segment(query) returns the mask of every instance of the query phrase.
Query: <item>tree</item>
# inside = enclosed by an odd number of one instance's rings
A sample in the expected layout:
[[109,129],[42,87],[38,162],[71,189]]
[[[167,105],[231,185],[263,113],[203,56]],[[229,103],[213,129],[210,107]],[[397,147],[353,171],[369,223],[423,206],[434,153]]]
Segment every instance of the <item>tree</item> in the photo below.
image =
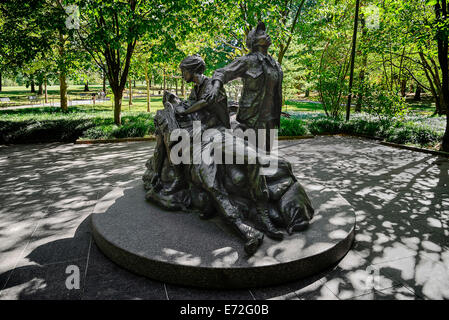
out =
[[71,54],[70,59],[72,66],[69,71],[69,77],[74,80],[78,82],[82,82],[84,85],[84,92],[89,92],[89,80],[95,79],[99,76],[101,71],[91,57],[86,51],[82,50],[72,50],[72,56]]
[[26,64],[32,62],[38,53],[47,52],[51,50],[51,40],[47,32],[46,34],[43,19],[47,11],[39,6],[39,1],[24,1],[4,2],[0,3],[0,79],[3,72],[10,71],[15,72],[19,70]]
[[441,82],[443,99],[446,110],[447,116],[446,129],[445,133],[443,137],[442,146],[442,150],[449,152],[449,72],[448,49],[448,44],[449,20],[447,16],[447,5],[446,0],[441,0],[435,2],[435,12],[437,25],[436,28],[436,36],[438,51],[438,60],[440,65],[442,77],[442,84]]
[[195,19],[195,14],[202,14],[202,4],[192,0],[164,1],[160,0],[146,1],[129,0],[124,2],[93,0],[95,1],[79,0],[73,2],[80,7],[80,28],[78,34],[81,42],[86,50],[90,53],[94,60],[106,74],[114,96],[114,121],[117,125],[121,125],[121,112],[123,92],[126,85],[132,57],[138,41],[145,35],[148,39],[157,41],[168,50],[176,47],[176,42],[184,36],[193,30],[194,26],[198,25],[200,20]]
[[[0,10],[3,21],[1,25],[0,36],[0,43],[4,43],[6,48],[2,50],[1,56],[7,61],[9,65],[18,69],[22,68],[25,64],[31,62],[40,54],[43,59],[53,59],[57,64],[59,76],[61,107],[63,111],[67,111],[67,85],[66,78],[70,65],[70,50],[67,48],[70,42],[73,31],[66,26],[66,21],[67,15],[61,0],[19,0],[17,1],[9,1],[0,3]],[[31,84],[34,85],[34,79],[31,79]]]
[[[290,45],[294,35],[295,31],[305,0],[303,0],[298,3],[294,1],[284,1],[285,5],[283,6],[281,23],[287,28],[289,32],[282,38],[284,39],[279,39],[279,45],[278,43],[279,48],[278,53],[278,63],[282,64],[283,59]],[[290,15],[294,15],[291,18]],[[288,23],[290,19],[290,24]]]
[[[362,62],[361,69],[359,72],[359,88],[357,96],[357,100],[355,110],[355,112],[361,112],[362,101],[363,95],[363,91],[362,89],[364,84],[368,60],[368,54],[366,48],[362,48],[360,53],[362,58]],[[363,12],[360,17],[361,26],[362,32],[361,41],[360,41],[363,45],[367,40],[367,31],[365,19]]]
[[302,11],[307,0],[260,0],[256,1],[240,0],[221,0],[217,6],[220,14],[216,14],[215,23],[213,29],[216,33],[216,37],[225,46],[233,49],[232,53],[229,58],[248,53],[246,46],[246,37],[250,30],[257,25],[258,21],[263,21],[266,25],[269,33],[273,40],[273,45],[270,51],[275,52],[278,62],[282,64],[283,59],[289,48],[299,25],[298,23]]
[[140,78],[144,77],[146,84],[147,108],[147,112],[151,112],[151,99],[150,84],[153,77],[152,63],[154,63],[153,59],[152,50],[148,50],[148,47],[153,47],[145,42],[140,41],[137,45],[134,56],[133,55],[131,66],[131,72],[135,78]]
[[351,58],[350,75],[349,82],[348,99],[346,109],[346,121],[349,121],[352,94],[353,76],[354,72],[355,54],[356,50],[357,34],[357,29],[359,17],[359,12],[360,0],[356,0],[356,3],[354,19],[354,24],[352,41]]

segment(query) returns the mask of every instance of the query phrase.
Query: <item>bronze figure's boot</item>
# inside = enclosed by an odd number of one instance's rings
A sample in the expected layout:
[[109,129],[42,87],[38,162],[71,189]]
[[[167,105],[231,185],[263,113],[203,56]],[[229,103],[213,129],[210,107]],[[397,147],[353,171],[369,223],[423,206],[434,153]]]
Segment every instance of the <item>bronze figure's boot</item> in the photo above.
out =
[[250,256],[254,254],[260,246],[262,243],[264,236],[264,234],[248,225],[245,224],[241,221],[236,221],[234,224],[240,234],[246,241],[244,248],[245,252]]
[[275,240],[283,240],[284,234],[274,226],[271,220],[270,220],[268,208],[266,205],[258,205],[256,209],[257,209],[257,218],[260,225],[261,230],[269,237]]
[[293,225],[292,225],[287,228],[287,232],[291,235],[292,233],[297,232],[303,231],[307,229],[310,223],[306,220],[302,220],[302,221],[297,222]]

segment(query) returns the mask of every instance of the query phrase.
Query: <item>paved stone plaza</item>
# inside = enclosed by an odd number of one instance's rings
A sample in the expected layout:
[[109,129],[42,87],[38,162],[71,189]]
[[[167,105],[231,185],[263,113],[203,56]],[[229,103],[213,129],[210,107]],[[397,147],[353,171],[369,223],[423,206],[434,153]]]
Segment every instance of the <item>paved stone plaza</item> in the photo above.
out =
[[[195,289],[161,283],[129,273],[108,260],[98,249],[92,239],[88,223],[88,218],[98,200],[117,186],[123,186],[142,177],[145,163],[153,151],[154,143],[148,142],[93,145],[47,144],[0,146],[0,299],[271,299],[449,299],[449,159],[441,157],[383,146],[371,140],[335,136],[301,140],[280,142],[280,151],[291,162],[298,177],[328,186],[337,191],[354,207],[357,217],[356,242],[353,249],[337,266],[314,277],[276,287],[226,291]],[[72,264],[80,269],[81,279],[80,289],[67,290],[66,285],[66,268]]]

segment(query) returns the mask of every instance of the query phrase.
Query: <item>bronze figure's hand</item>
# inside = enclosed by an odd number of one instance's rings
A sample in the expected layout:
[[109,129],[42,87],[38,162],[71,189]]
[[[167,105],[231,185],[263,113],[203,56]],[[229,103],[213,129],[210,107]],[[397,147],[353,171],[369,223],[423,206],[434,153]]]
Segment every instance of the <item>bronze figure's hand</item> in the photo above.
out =
[[217,99],[218,94],[220,87],[220,83],[216,81],[215,81],[213,86],[212,87],[211,91],[205,96],[205,100],[209,103],[215,102]]
[[181,115],[185,115],[185,111],[183,107],[181,106],[177,106],[175,109],[175,110],[177,114],[183,116]]

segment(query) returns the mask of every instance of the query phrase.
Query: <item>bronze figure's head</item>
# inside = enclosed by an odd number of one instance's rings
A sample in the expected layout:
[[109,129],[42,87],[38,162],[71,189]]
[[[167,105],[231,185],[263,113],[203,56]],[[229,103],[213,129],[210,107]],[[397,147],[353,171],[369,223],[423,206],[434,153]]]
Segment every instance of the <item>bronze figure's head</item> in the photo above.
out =
[[266,27],[264,23],[263,22],[259,22],[257,26],[248,33],[246,41],[246,44],[248,48],[251,52],[253,52],[259,47],[266,47],[268,48],[272,43],[270,36],[266,33]]
[[203,74],[205,70],[205,63],[203,59],[199,55],[195,54],[196,55],[189,56],[182,61],[180,65],[180,70],[181,68],[183,78],[187,82],[192,82],[195,74]]

